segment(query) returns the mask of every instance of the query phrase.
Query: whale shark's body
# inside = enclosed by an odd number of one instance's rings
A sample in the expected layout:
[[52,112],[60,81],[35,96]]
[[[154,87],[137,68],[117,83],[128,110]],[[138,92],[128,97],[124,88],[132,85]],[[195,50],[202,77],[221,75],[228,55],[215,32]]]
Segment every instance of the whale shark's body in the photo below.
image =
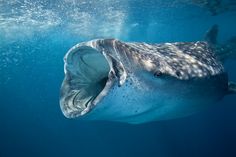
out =
[[214,53],[214,48],[206,42],[183,42],[155,44],[124,42],[114,39],[99,39],[78,44],[71,48],[65,56],[65,78],[62,84],[61,91],[60,103],[62,111],[66,117],[71,118],[80,117],[87,120],[100,120],[117,121],[131,123],[142,123],[152,121],[169,119],[187,116],[213,105],[227,94],[235,93],[235,84],[228,82],[228,78],[221,62]]

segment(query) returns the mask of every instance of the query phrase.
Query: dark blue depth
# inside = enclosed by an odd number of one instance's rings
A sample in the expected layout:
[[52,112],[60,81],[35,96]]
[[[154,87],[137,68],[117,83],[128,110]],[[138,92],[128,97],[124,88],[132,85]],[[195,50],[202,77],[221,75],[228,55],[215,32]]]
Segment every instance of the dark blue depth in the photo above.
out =
[[[152,43],[182,41],[191,41],[204,40],[205,32],[214,24],[219,24],[219,42],[223,43],[231,37],[236,35],[236,21],[235,2],[231,1],[232,7],[228,10],[213,16],[207,8],[195,4],[156,0],[112,1],[105,2],[99,1],[83,1],[75,0],[73,4],[65,1],[28,1],[25,10],[41,6],[41,13],[39,7],[29,19],[38,21],[38,23],[26,22],[27,18],[20,19],[24,13],[18,12],[16,16],[10,9],[16,10],[26,3],[11,3],[0,1],[0,157],[31,156],[84,157],[92,157],[96,156],[109,157],[173,157],[177,156],[188,157],[236,157],[236,95],[226,96],[217,106],[206,111],[189,117],[167,121],[160,121],[139,125],[133,125],[110,122],[83,122],[77,119],[66,119],[61,112],[59,105],[59,90],[64,76],[63,69],[63,58],[68,49],[79,42],[97,38],[118,38],[125,41],[139,41]],[[231,80],[236,81],[236,62],[233,58],[225,61],[225,66]],[[58,22],[51,25],[44,23],[50,20],[45,17],[50,17],[55,20],[61,18]],[[16,19],[23,20],[17,24]],[[43,15],[43,17],[37,16],[39,14]],[[17,17],[12,21],[12,17]],[[87,24],[84,20],[88,19]]]

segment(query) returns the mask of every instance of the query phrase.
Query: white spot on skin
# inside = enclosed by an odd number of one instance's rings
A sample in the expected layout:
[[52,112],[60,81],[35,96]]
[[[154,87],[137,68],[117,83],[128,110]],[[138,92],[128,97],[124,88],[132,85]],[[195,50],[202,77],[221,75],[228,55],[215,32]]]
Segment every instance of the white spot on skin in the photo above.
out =
[[152,62],[151,60],[147,60],[143,62],[145,63],[144,64],[147,70],[150,71],[155,68],[153,67],[155,66]]

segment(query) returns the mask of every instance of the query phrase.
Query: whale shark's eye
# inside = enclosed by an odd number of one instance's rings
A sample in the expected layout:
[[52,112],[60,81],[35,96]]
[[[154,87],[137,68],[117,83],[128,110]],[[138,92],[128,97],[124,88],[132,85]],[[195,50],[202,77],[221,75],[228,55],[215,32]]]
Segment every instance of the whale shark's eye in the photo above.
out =
[[160,77],[162,75],[161,71],[155,71],[154,74],[155,77]]
[[181,76],[181,72],[180,71],[176,71],[176,74],[179,78]]

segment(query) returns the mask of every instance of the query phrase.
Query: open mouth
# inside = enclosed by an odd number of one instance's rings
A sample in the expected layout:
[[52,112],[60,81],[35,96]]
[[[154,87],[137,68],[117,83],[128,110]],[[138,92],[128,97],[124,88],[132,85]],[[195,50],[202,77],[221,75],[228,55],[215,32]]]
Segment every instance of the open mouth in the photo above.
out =
[[66,55],[64,59],[64,67],[65,77],[61,87],[60,99],[60,103],[61,109],[64,115],[68,118],[73,118],[81,116],[89,112],[107,95],[110,90],[115,84],[116,81],[119,86],[125,83],[127,77],[127,73],[122,62],[121,63],[122,58],[116,48],[117,40],[113,39],[108,39],[106,40],[94,40],[90,42],[81,43],[76,45],[69,50]]
[[112,86],[118,77],[119,82],[125,82],[119,78],[125,79],[126,75],[124,75],[124,69],[121,63],[120,63],[110,55],[110,53],[105,54],[100,52],[95,48],[88,46],[78,46],[73,48],[69,51],[65,57],[65,78],[62,84],[61,90],[60,103],[63,114],[68,118],[72,118],[84,115],[88,112],[107,94],[109,90]]

